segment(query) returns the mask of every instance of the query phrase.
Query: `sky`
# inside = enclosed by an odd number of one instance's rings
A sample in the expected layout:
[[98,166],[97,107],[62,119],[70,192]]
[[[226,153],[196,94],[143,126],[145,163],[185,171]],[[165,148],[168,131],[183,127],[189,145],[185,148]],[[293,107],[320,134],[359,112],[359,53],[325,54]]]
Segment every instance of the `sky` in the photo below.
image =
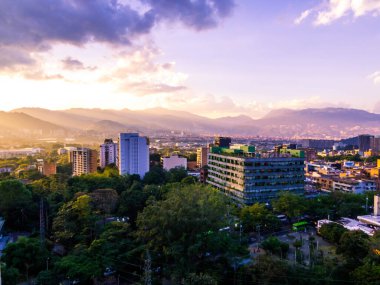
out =
[[0,5],[0,109],[7,111],[23,107],[36,107],[54,109],[81,108],[143,109],[160,107],[186,111],[210,117],[247,115],[258,119],[274,109],[285,108],[297,109],[331,107],[359,108],[380,114],[380,0],[90,0],[1,0]]

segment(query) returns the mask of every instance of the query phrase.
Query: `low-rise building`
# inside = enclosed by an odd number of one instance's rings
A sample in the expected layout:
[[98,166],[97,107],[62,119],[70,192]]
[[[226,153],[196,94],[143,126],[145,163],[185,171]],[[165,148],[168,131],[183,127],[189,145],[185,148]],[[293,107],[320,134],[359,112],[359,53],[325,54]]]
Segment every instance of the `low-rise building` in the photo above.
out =
[[336,179],[333,183],[333,191],[338,191],[352,193],[357,194],[361,194],[368,191],[372,191],[372,192],[377,190],[376,182],[371,180],[365,180],[345,179]]
[[163,165],[163,169],[167,170],[168,172],[170,169],[177,168],[181,168],[187,169],[187,158],[185,157],[181,157],[177,155],[170,155],[172,156],[162,158]]
[[375,195],[374,198],[373,213],[372,215],[368,215],[358,216],[358,220],[364,223],[375,227],[378,229],[380,229],[380,197],[379,195]]
[[57,173],[57,166],[55,162],[49,162],[42,159],[37,159],[37,168],[40,173],[46,176],[53,175]]
[[15,157],[34,156],[41,153],[44,150],[40,148],[24,148],[22,149],[14,149],[4,150],[0,150],[0,158],[3,159],[11,158]]

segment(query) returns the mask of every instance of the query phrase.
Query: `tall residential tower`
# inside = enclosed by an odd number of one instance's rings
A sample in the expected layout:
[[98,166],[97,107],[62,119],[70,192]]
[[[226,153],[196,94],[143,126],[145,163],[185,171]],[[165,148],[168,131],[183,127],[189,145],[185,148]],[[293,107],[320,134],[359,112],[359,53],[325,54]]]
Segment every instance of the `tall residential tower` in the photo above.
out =
[[100,167],[104,168],[105,167],[110,164],[114,164],[117,165],[118,149],[118,144],[114,143],[112,139],[105,139],[104,143],[100,145]]
[[149,140],[145,137],[140,137],[138,133],[119,133],[119,152],[118,163],[119,171],[120,175],[131,174],[138,174],[142,179],[149,170]]
[[70,162],[72,163],[73,175],[74,176],[79,176],[83,174],[87,174],[96,172],[97,170],[97,155],[98,157],[97,151],[87,148],[79,148],[70,152]]

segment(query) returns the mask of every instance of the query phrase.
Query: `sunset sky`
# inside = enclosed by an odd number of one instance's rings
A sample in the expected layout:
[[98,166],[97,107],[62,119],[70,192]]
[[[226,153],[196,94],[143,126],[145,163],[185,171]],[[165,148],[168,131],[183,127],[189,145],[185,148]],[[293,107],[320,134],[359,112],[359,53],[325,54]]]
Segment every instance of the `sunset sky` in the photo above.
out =
[[55,109],[82,107],[86,108],[141,109],[160,107],[187,111],[211,117],[245,114],[255,118],[262,116],[272,109],[338,106],[364,109],[380,113],[380,0],[130,0],[0,0],[0,109],[7,110],[22,107],[37,107]]

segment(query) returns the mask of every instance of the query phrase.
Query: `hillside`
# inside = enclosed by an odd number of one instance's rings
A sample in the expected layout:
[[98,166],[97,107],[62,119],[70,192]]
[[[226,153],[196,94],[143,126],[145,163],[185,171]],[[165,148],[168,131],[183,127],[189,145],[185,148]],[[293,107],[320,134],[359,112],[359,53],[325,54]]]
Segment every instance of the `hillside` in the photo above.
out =
[[73,132],[90,131],[99,135],[127,131],[136,131],[149,134],[159,131],[183,131],[194,134],[223,135],[241,135],[254,136],[258,135],[276,137],[347,137],[363,133],[380,134],[380,115],[361,110],[340,108],[330,108],[294,110],[286,109],[273,110],[261,119],[255,120],[245,115],[212,119],[186,112],[158,108],[134,111],[129,109],[115,110],[78,108],[58,111],[36,108],[23,108],[14,110],[9,113],[2,112],[0,128],[4,130],[41,130],[48,131],[67,128]]

